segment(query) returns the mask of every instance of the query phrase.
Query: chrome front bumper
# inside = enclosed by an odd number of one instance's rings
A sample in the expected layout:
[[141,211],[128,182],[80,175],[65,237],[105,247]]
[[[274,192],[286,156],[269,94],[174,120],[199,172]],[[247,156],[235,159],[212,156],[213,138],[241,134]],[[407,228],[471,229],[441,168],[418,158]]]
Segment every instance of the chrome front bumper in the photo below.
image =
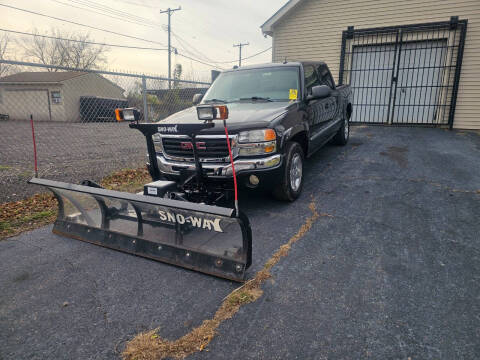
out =
[[[277,167],[281,164],[282,158],[280,154],[276,154],[265,158],[243,159],[238,159],[234,161],[234,165],[236,173],[239,174],[243,171],[272,169]],[[195,164],[192,162],[187,162],[175,161],[167,159],[164,156],[157,154],[157,161],[159,169],[162,173],[172,175],[180,175],[180,170],[185,169],[195,170]],[[202,168],[206,171],[207,175],[220,176],[228,177],[232,176],[232,167],[230,163],[216,163],[202,162]]]

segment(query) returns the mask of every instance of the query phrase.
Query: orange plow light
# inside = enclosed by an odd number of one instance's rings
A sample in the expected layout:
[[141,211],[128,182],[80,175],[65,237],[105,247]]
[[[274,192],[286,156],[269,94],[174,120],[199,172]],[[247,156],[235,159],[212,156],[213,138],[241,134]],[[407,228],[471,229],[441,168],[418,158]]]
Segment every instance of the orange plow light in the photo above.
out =
[[115,108],[115,113],[116,121],[120,122],[123,121],[123,115],[121,111],[122,109],[117,108],[116,110]]
[[228,118],[228,113],[229,115],[228,109],[226,105],[221,105],[219,106],[215,106],[217,110],[217,114],[216,119],[224,120]]

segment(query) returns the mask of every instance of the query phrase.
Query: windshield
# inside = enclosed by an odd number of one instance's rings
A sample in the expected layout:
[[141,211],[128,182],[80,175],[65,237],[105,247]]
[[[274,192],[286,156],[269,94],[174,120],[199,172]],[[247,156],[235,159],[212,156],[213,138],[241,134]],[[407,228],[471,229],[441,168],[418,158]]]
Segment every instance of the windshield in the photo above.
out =
[[230,102],[248,99],[257,100],[287,101],[296,99],[299,87],[299,71],[298,67],[284,67],[270,68],[263,68],[244,70],[240,70],[222,73],[218,77],[205,95],[203,102],[207,102],[213,100]]

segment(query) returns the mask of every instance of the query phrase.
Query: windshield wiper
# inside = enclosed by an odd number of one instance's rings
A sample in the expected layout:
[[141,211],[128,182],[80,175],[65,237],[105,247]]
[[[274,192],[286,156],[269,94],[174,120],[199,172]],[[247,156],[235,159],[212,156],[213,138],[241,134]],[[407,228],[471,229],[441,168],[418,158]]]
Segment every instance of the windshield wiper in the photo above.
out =
[[240,101],[249,100],[258,101],[256,100],[268,101],[270,102],[274,100],[272,100],[268,97],[263,97],[255,96],[251,96],[253,97],[245,98],[240,98]]
[[213,98],[215,99],[210,99],[204,100],[204,103],[217,102],[223,103],[227,103],[227,101],[222,99],[217,99]]

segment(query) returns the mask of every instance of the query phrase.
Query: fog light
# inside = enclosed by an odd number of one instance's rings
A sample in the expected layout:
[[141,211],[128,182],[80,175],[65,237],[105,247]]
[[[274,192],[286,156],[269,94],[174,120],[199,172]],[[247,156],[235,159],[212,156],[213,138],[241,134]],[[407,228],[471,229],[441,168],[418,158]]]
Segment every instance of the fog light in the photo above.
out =
[[250,175],[249,180],[250,184],[254,186],[257,186],[259,183],[259,179],[258,177],[254,175]]

